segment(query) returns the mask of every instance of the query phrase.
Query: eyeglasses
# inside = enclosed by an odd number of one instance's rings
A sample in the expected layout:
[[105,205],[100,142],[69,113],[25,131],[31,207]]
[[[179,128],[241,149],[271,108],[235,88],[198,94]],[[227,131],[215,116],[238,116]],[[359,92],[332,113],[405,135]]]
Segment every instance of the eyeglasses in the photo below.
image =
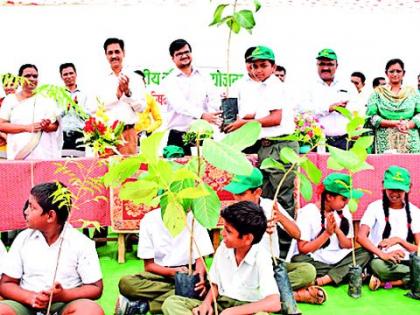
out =
[[184,51],[176,53],[173,55],[176,57],[182,57],[183,55],[187,55],[187,56],[191,54],[191,51]]
[[35,79],[39,78],[38,77],[38,74],[26,74],[22,76],[25,78],[31,78],[31,77]]
[[321,67],[335,67],[336,65],[336,63],[330,62],[318,62],[317,65]]
[[397,73],[398,74],[403,72],[403,70],[389,70],[388,72],[392,74],[395,73]]

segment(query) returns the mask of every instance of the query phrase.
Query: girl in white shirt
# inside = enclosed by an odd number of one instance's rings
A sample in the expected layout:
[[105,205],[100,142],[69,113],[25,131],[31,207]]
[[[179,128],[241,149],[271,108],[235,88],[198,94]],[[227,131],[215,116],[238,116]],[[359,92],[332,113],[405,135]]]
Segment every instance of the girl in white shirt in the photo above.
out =
[[367,250],[376,256],[370,264],[373,274],[370,280],[369,288],[376,291],[379,287],[390,288],[394,286],[402,286],[408,284],[410,280],[410,272],[408,264],[409,257],[409,253],[417,251],[417,246],[420,242],[420,210],[414,205],[409,202],[409,193],[411,184],[410,179],[410,175],[407,169],[397,166],[391,166],[384,172],[383,191],[383,198],[368,205],[360,223],[360,230],[358,234],[358,242]]
[[[359,198],[364,194],[360,191],[356,190],[350,190],[350,179],[349,175],[338,173],[331,173],[325,178],[321,187],[321,200],[316,203],[312,203],[307,205],[298,211],[297,219],[297,223],[301,231],[301,236],[297,243],[297,247],[300,254],[291,259],[295,262],[310,262],[316,269],[317,273],[316,284],[322,286],[330,283],[339,284],[343,279],[347,277],[352,261],[351,253],[353,232],[352,216],[347,207],[349,198]],[[357,263],[363,267],[370,261],[370,255],[365,251],[357,249],[355,253]]]

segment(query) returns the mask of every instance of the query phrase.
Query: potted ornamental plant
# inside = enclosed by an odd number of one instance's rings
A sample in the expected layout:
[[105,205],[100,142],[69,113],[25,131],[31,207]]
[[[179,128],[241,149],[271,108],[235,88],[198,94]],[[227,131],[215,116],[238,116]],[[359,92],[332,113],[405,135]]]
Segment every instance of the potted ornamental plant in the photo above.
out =
[[[166,160],[159,156],[159,148],[165,132],[157,132],[140,142],[140,155],[124,158],[117,156],[110,161],[109,170],[104,177],[105,186],[115,187],[121,185],[119,196],[122,200],[129,200],[136,204],[144,204],[149,206],[161,208],[163,223],[171,235],[175,237],[187,227],[191,236],[189,246],[189,266],[187,274],[176,274],[176,279],[177,294],[190,297],[195,297],[194,287],[198,279],[193,275],[192,262],[193,248],[199,251],[193,237],[194,222],[197,221],[207,229],[215,228],[218,222],[221,204],[216,192],[203,181],[205,165],[209,163],[218,168],[235,174],[249,175],[252,170],[252,165],[241,151],[257,141],[261,128],[259,123],[253,122],[245,125],[218,142],[210,138],[204,138],[202,145],[202,150],[198,150],[197,155],[190,158],[184,165],[173,160]],[[195,137],[197,148],[203,136],[211,127],[207,122],[199,120],[192,124],[190,130],[195,133]],[[142,164],[146,164],[148,171],[137,177],[136,174]],[[193,216],[192,225],[188,227],[186,217],[190,211]],[[134,181],[126,181],[129,177],[136,177]]]
[[299,153],[304,154],[311,151],[314,146],[320,141],[323,136],[323,131],[322,127],[319,123],[318,119],[310,112],[303,113],[298,113],[295,117],[294,121],[296,126],[294,135],[297,135],[297,140],[299,144]]
[[[209,26],[218,26],[225,25],[229,28],[226,49],[226,71],[228,78],[230,74],[230,52],[232,33],[238,34],[243,29],[251,33],[256,24],[254,18],[254,14],[260,10],[261,6],[260,2],[257,0],[253,0],[245,9],[239,9],[238,0],[233,0],[226,3],[222,3],[217,6],[213,14],[213,19]],[[238,113],[238,105],[237,98],[233,98],[229,97],[229,80],[225,92],[225,96],[222,100],[221,108],[223,121],[222,126],[223,131],[223,126],[227,125],[235,121]],[[229,13],[225,12],[230,9]]]

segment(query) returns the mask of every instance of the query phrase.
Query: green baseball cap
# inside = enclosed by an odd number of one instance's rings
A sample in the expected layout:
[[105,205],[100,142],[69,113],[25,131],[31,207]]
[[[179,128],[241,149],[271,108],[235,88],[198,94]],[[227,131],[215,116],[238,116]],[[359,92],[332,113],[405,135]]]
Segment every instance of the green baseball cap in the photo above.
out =
[[241,194],[250,189],[254,189],[259,187],[262,186],[263,182],[263,176],[260,170],[256,168],[253,168],[252,172],[249,176],[237,175],[234,176],[231,181],[228,185],[224,187],[224,190],[228,191],[234,194]]
[[275,61],[275,56],[273,50],[265,46],[257,46],[253,51],[251,55],[251,57],[253,61],[258,60],[270,60]]
[[320,51],[317,56],[316,59],[326,58],[327,59],[333,60],[337,60],[337,56],[335,52],[332,49],[326,48]]
[[384,176],[384,183],[383,185],[385,189],[391,189],[402,190],[409,193],[411,181],[410,179],[410,175],[407,169],[398,166],[392,165],[394,166],[391,166],[385,171]]
[[350,176],[346,174],[340,173],[331,173],[323,179],[323,184],[326,191],[327,191],[339,194],[347,198],[351,197],[357,199],[361,198],[363,196],[363,192],[359,190],[352,189],[350,193]]
[[163,150],[163,157],[166,158],[173,158],[184,157],[185,155],[183,148],[180,147],[175,145],[167,145]]

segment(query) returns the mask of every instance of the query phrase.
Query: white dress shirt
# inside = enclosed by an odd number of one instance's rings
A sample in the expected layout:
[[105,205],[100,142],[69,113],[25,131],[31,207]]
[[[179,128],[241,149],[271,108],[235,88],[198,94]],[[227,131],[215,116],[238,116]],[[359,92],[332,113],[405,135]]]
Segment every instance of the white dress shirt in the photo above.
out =
[[212,265],[210,269],[208,277],[210,282],[218,286],[219,295],[223,295],[236,300],[247,302],[255,302],[274,294],[280,295],[278,289],[274,276],[270,253],[264,247],[259,244],[253,245],[239,265],[236,263],[235,253],[233,248],[227,248],[224,242],[222,242],[215,253]]
[[168,115],[167,128],[182,131],[187,131],[191,123],[196,119],[200,119],[203,113],[220,111],[221,100],[213,83],[209,75],[203,73],[194,67],[190,76],[186,75],[176,67],[163,81],[163,88],[167,101],[167,106]]
[[[145,94],[146,90],[143,82],[140,76],[124,67],[119,75],[126,75],[129,79],[129,88],[132,96],[128,97],[124,94],[118,100],[117,95],[117,91],[119,83],[119,76],[116,76],[114,72],[109,72],[100,83],[96,96],[97,96],[100,102],[103,102],[107,114],[109,118],[109,124],[112,124],[116,120],[122,121],[126,124],[134,124],[138,121],[137,112],[143,111],[146,106]],[[89,105],[90,112],[95,112],[98,105],[96,100],[91,99]]]
[[339,102],[348,101],[347,107],[352,108],[352,102],[357,92],[356,88],[350,83],[343,83],[336,79],[329,85],[325,83],[319,76],[312,86],[307,91],[305,99],[301,103],[299,107],[299,112],[305,112],[309,111],[314,113],[318,117],[320,125],[324,128],[324,132],[326,136],[341,136],[347,133],[346,128],[348,121],[345,117],[336,111],[330,112],[329,109],[330,105]]
[[3,273],[15,279],[20,279],[20,286],[24,289],[36,292],[44,290],[50,289],[52,284],[62,235],[64,232],[64,237],[61,251],[56,280],[66,289],[75,288],[83,284],[90,284],[102,279],[101,271],[99,261],[94,242],[68,224],[66,224],[60,236],[53,244],[49,245],[40,231],[31,229],[25,230],[18,235],[12,245],[6,257],[3,269]]
[[[149,212],[142,218],[140,225],[139,236],[138,257],[142,259],[154,259],[155,264],[168,267],[174,267],[188,264],[190,236],[189,230],[186,226],[183,231],[174,238],[169,232],[162,221],[161,209],[157,209]],[[199,248],[199,252],[193,245],[193,259],[199,258],[200,254],[204,256],[211,255],[214,251],[210,238],[206,229],[195,220],[194,227],[194,239]],[[190,211],[187,216],[188,225],[191,227],[192,221],[192,214]]]

